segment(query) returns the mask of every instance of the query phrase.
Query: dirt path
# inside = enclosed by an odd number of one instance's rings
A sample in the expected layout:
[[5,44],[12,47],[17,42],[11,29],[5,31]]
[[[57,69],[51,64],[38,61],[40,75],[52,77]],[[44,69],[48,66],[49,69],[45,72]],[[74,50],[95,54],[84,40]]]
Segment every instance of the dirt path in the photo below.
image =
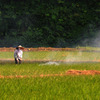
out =
[[[85,52],[83,51],[88,52],[100,52],[100,50],[91,50],[84,48],[60,48],[46,47],[39,47],[37,48],[24,48],[24,51],[81,51]],[[9,51],[13,52],[14,51],[16,47],[15,48],[13,47],[1,47],[0,50],[2,52],[9,52]]]
[[7,79],[20,78],[38,78],[51,77],[55,77],[59,76],[59,77],[63,76],[74,75],[100,75],[100,71],[94,70],[70,70],[68,71],[64,74],[49,74],[43,75],[45,74],[37,75],[30,75],[32,76],[24,75],[17,75],[13,76],[15,75],[11,76],[13,75],[6,76],[0,75],[0,79],[4,79],[9,78]]
[[100,75],[100,71],[94,70],[70,70],[65,73],[68,75]]

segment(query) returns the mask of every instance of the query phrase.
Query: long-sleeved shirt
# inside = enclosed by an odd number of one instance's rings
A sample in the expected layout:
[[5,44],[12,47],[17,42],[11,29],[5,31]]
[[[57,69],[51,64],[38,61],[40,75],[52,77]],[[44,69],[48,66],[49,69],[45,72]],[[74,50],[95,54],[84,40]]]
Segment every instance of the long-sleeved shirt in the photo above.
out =
[[14,58],[18,59],[22,59],[23,51],[21,50],[15,50],[14,53]]

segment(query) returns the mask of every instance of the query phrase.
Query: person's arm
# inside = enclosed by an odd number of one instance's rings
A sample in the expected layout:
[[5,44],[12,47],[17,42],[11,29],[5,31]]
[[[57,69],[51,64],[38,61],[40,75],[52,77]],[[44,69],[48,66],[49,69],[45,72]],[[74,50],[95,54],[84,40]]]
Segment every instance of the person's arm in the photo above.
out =
[[22,49],[21,51],[20,60],[22,60],[23,53]]
[[14,53],[14,58],[18,57],[17,56],[17,50],[15,50]]

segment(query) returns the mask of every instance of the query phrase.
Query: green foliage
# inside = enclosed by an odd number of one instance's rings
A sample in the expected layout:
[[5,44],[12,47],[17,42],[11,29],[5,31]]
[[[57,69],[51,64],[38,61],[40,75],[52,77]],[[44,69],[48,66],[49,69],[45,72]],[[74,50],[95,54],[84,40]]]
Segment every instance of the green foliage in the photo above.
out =
[[[5,41],[5,37],[9,37],[8,41],[10,38],[14,38],[13,39],[11,44],[9,41],[8,46],[13,46],[18,44],[22,44],[27,47],[37,47],[42,46],[61,47],[66,47],[70,46],[71,47],[73,46],[82,44],[82,41],[86,39],[88,37],[89,40],[98,34],[94,33],[98,30],[99,30],[100,22],[99,11],[100,11],[99,7],[100,3],[98,3],[99,0],[86,1],[82,1],[68,0],[69,1],[61,0],[47,0],[49,1],[41,0],[43,1],[37,0],[33,0],[35,1],[29,0],[24,1],[22,0],[14,1],[12,0],[8,2],[7,0],[2,0],[0,4],[0,39],[4,39],[2,40]],[[0,46],[6,46],[5,44],[0,41]],[[62,43],[58,44],[57,45],[58,41],[62,41]],[[17,43],[15,42],[18,41]]]

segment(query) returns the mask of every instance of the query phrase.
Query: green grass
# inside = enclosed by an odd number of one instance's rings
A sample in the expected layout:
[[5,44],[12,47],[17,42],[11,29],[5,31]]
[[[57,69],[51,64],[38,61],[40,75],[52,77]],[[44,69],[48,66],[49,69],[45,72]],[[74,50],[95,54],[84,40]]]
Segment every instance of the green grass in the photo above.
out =
[[85,46],[87,47],[82,47],[79,46],[75,48],[87,49],[85,50],[91,50],[100,51],[100,47],[91,47]]
[[[83,52],[79,51],[81,52],[75,51],[35,51],[33,52],[24,52],[23,56],[23,60],[51,60],[49,61],[58,60],[73,61],[83,61],[92,60],[90,61],[96,60],[100,60],[100,53],[98,52]],[[13,54],[13,52],[0,52],[0,59],[14,59]]]
[[72,76],[68,76],[66,77],[55,77],[37,78],[17,79],[1,79],[0,82],[0,99],[3,100],[99,100],[100,94],[100,77],[98,76]]
[[[14,78],[10,79],[4,78],[5,79],[0,79],[0,100],[99,100],[100,94],[100,75],[97,75],[93,76],[89,75],[87,76],[83,75],[81,76],[61,76],[47,77],[23,78]],[[63,75],[67,71],[71,69],[82,70],[100,70],[100,63],[70,63],[55,65],[44,65],[41,63],[35,63],[31,64],[27,63],[19,65],[4,63],[6,64],[0,64],[0,75],[8,76],[11,75],[27,75],[31,76],[32,75],[51,74],[58,74],[62,73]]]
[[[93,76],[89,75],[85,76],[86,75],[83,75],[79,76],[63,76],[43,77],[39,77],[31,78],[33,77],[23,78],[11,78],[13,79],[8,78],[0,79],[0,100],[99,100],[100,94],[100,75],[97,75]],[[0,62],[0,76],[14,76],[18,75],[35,76],[39,76],[43,74],[45,75],[50,74],[65,74],[68,70],[72,69],[79,70],[99,70],[100,72],[100,63],[61,63],[58,65],[45,65],[45,63],[23,63],[19,65],[15,65],[14,63],[8,63]],[[100,60],[100,53],[98,52],[84,52],[70,51],[72,52],[66,51],[36,51],[32,52],[24,52],[23,56],[23,60],[51,60],[49,61],[58,60],[75,61],[90,60]],[[0,59],[13,59],[13,52],[0,52]]]
[[44,63],[35,63],[29,64],[31,63],[26,63],[18,65],[13,64],[9,64],[5,63],[7,64],[0,64],[0,75],[34,75],[49,74],[60,74],[60,73],[64,74],[67,70],[71,69],[82,70],[100,70],[100,63],[67,63],[63,64],[61,63],[58,65],[44,65]]

